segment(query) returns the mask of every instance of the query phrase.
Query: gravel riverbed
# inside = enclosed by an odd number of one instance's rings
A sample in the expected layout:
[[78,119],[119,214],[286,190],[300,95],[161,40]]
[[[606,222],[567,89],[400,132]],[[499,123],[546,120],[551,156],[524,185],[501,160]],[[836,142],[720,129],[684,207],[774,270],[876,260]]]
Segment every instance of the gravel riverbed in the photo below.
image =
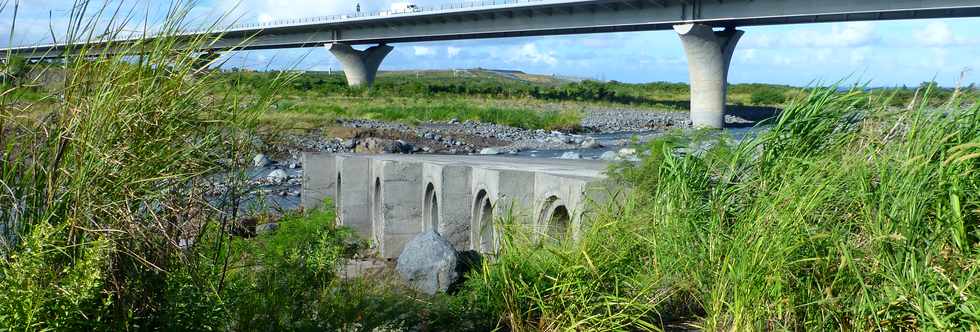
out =
[[[623,160],[636,160],[636,150],[629,147],[635,141],[643,142],[675,129],[689,128],[688,112],[657,112],[610,108],[596,108],[583,111],[581,130],[574,132],[531,130],[494,124],[454,120],[413,125],[373,120],[340,120],[330,127],[299,134],[289,133],[261,138],[260,147],[264,154],[255,157],[254,166],[248,173],[252,184],[256,189],[252,196],[259,197],[280,209],[293,209],[298,207],[301,192],[302,166],[299,159],[303,152],[350,153],[390,153],[482,155],[506,154],[544,158]],[[726,121],[733,123],[744,123],[741,119],[729,117]],[[219,194],[224,184],[218,182],[214,191]]]

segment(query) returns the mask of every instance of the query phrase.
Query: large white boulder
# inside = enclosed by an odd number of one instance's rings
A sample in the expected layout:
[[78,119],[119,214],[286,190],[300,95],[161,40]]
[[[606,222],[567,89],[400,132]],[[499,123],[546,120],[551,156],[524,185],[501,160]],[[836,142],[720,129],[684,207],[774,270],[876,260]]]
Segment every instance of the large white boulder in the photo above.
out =
[[402,278],[412,287],[420,292],[431,295],[440,292],[446,292],[460,277],[457,271],[458,253],[447,240],[430,230],[417,236],[407,244],[397,261],[396,269]]

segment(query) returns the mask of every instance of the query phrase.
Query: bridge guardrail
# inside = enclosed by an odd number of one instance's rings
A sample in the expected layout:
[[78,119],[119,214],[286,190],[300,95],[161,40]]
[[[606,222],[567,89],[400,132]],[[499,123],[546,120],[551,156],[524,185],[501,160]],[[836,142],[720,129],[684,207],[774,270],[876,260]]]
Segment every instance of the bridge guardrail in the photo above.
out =
[[[262,28],[284,26],[302,24],[308,24],[327,23],[359,18],[378,18],[409,14],[424,13],[438,11],[464,9],[486,7],[502,5],[512,5],[526,3],[528,4],[542,2],[547,0],[482,0],[480,1],[474,1],[428,6],[416,7],[417,9],[404,10],[400,11],[377,11],[362,13],[339,14],[335,15],[309,17],[301,18],[275,20],[266,22],[238,24],[230,27],[226,30],[241,30]],[[188,33],[199,33],[208,32],[207,30],[196,30]]]

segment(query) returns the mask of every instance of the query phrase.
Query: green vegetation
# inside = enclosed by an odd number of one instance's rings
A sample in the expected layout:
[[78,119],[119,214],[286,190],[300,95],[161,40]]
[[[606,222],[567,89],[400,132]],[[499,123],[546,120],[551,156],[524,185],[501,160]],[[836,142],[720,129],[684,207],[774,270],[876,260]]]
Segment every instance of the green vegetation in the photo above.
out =
[[622,165],[616,173],[635,188],[628,199],[593,218],[579,242],[558,247],[529,245],[526,241],[507,241],[498,260],[484,271],[483,279],[471,284],[512,330],[563,330],[571,327],[588,330],[654,329],[680,323],[707,330],[976,330],[980,325],[980,171],[980,108],[926,107],[898,111],[887,108],[888,102],[858,91],[839,93],[834,89],[818,90],[791,105],[765,134],[740,143],[717,142],[701,154],[678,154],[679,149],[700,146],[698,138],[670,137],[648,145],[649,156],[637,165]]
[[[146,53],[137,63],[114,56],[69,59],[60,98],[28,98],[28,92],[44,93],[31,82],[20,82],[0,95],[0,330],[235,330],[471,330],[475,331],[658,330],[675,326],[720,330],[980,330],[980,109],[972,89],[934,91],[930,83],[904,103],[903,91],[840,90],[834,87],[783,93],[791,101],[769,129],[750,139],[734,143],[712,132],[670,136],[648,144],[641,163],[616,165],[612,174],[633,190],[621,200],[602,207],[586,220],[576,242],[537,241],[518,219],[499,222],[507,230],[500,253],[473,272],[458,293],[427,298],[406,290],[388,276],[345,280],[336,272],[365,245],[335,223],[330,209],[285,216],[276,232],[251,238],[233,237],[242,187],[232,180],[230,192],[216,200],[204,197],[202,184],[214,174],[242,174],[251,151],[252,135],[264,111],[277,108],[291,112],[383,118],[409,122],[458,116],[462,119],[493,117],[486,108],[467,108],[448,97],[430,105],[382,95],[380,103],[405,103],[412,115],[364,102],[352,107],[301,110],[294,78],[265,76],[253,83],[199,70],[197,58],[177,51],[172,37],[138,45]],[[562,119],[522,119],[515,109],[495,120],[531,127],[550,125]],[[40,119],[22,121],[38,107],[57,110]],[[777,96],[744,87],[746,95],[769,101]],[[384,94],[383,89],[351,92],[350,104],[363,94]],[[640,87],[608,82],[607,91]],[[173,33],[178,22],[168,22],[162,31]],[[190,7],[176,6],[175,20]]]
[[476,102],[470,98],[465,100],[443,98],[435,99],[381,98],[376,99],[358,98],[347,98],[341,99],[310,96],[306,97],[292,96],[278,103],[276,108],[284,111],[269,112],[262,117],[263,124],[270,127],[282,127],[308,129],[329,126],[331,122],[341,119],[366,119],[394,121],[410,124],[416,124],[427,121],[448,121],[452,119],[463,121],[469,120],[506,125],[528,129],[562,129],[569,130],[577,128],[581,122],[581,114],[572,110],[550,111],[533,111],[505,105],[497,106],[492,101]]

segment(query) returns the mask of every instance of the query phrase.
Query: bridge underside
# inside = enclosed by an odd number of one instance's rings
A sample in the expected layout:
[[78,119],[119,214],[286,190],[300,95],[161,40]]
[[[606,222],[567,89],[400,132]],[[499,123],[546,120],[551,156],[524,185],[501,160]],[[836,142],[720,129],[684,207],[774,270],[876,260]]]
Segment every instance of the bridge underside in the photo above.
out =
[[[475,250],[490,254],[498,249],[502,231],[518,229],[528,231],[533,239],[572,239],[576,237],[583,217],[591,212],[592,202],[602,203],[615,189],[603,174],[608,165],[602,162],[477,156],[363,155],[306,153],[304,157],[303,206],[308,209],[319,207],[327,196],[334,201],[339,223],[352,228],[363,237],[371,239],[382,257],[393,258],[399,256],[406,243],[423,231],[432,229],[448,240],[458,250]],[[507,219],[523,224],[517,228],[502,226],[501,221]]]
[[[639,0],[541,0],[463,8],[453,6],[417,12],[301,19],[258,25],[246,25],[218,32],[191,32],[174,38],[213,36],[217,41],[203,46],[195,46],[195,51],[210,53],[232,50],[252,50],[327,46],[342,63],[350,86],[370,86],[383,57],[390,51],[389,43],[552,35],[675,29],[679,33],[688,58],[692,89],[692,122],[695,127],[719,128],[723,122],[727,74],[731,56],[740,35],[734,28],[748,26],[852,21],[963,17],[980,17],[980,2],[972,0]],[[112,41],[87,43],[87,49],[61,44],[8,48],[0,51],[0,59],[15,54],[36,59],[59,58],[82,49],[89,55],[121,53],[141,39],[132,38]],[[379,44],[365,51],[354,50],[350,45]],[[712,28],[722,28],[726,31],[712,32]]]

